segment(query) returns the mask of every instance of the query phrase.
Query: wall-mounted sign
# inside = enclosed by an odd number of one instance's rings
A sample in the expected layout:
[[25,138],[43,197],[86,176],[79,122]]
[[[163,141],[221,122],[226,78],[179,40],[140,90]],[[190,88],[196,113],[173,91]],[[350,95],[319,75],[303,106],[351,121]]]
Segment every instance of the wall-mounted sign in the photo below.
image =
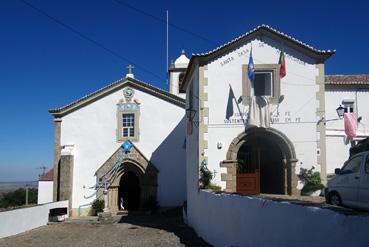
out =
[[221,60],[220,65],[223,66],[227,65],[231,63],[237,59],[237,58],[244,57],[249,53],[249,49],[245,49],[238,51],[236,55],[229,55],[225,57],[225,58]]
[[[271,117],[271,122],[272,124],[291,123],[300,123],[302,120],[302,118],[298,116],[292,116],[290,112],[291,111],[286,111],[282,113],[280,112],[273,113]],[[242,118],[244,119],[247,120],[248,116],[248,113],[242,113],[242,117],[241,118],[241,114],[236,112],[235,112],[233,116],[228,120],[229,119],[224,119],[224,123],[227,124],[243,124],[243,122]]]

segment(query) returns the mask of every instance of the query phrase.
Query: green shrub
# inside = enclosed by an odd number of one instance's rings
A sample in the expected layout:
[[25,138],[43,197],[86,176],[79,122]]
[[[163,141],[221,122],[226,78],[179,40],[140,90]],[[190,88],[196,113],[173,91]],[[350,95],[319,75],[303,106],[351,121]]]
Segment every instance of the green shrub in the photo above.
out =
[[211,183],[207,186],[203,188],[206,189],[216,191],[220,191],[221,189],[221,187],[213,184]]
[[206,189],[216,191],[220,191],[222,187],[212,184],[211,181],[213,178],[213,174],[207,167],[207,165],[206,160],[203,160],[200,167],[200,172],[199,185],[200,189]]
[[204,189],[208,186],[210,185],[211,179],[213,178],[213,174],[207,167],[205,159],[201,164],[200,169],[200,180],[199,178],[200,185],[200,189]]
[[302,195],[305,195],[310,193],[308,192],[312,192],[323,189],[324,187],[324,185],[322,184],[315,185],[313,184],[306,184],[302,189],[301,191]]
[[94,214],[96,215],[100,212],[103,212],[104,206],[105,208],[105,204],[104,200],[100,199],[96,199],[92,204],[92,209],[94,210]]
[[[17,189],[17,190],[9,192],[3,194],[0,200],[0,208],[4,208],[15,207],[25,205],[26,201],[26,189],[22,188]],[[28,191],[28,203],[31,204],[37,204],[37,200],[38,190],[35,188],[29,188]]]
[[301,191],[302,195],[305,195],[311,192],[325,188],[324,187],[324,186],[321,182],[320,172],[314,172],[315,167],[313,166],[312,168],[308,170],[308,169],[301,168],[299,177],[305,184]]

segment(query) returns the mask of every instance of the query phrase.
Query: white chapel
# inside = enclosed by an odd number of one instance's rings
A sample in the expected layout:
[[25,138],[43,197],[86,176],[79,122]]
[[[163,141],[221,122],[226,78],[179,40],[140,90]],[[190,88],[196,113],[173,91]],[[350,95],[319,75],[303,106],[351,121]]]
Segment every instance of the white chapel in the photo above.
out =
[[[170,93],[134,78],[131,65],[126,77],[79,99],[65,106],[49,110],[54,118],[55,125],[54,148],[55,154],[54,159],[53,200],[69,200],[72,215],[84,215],[89,214],[91,203],[96,199],[104,199],[104,190],[108,191],[108,206],[110,211],[114,213],[122,209],[135,210],[140,208],[149,200],[157,201],[160,207],[172,207],[182,205],[186,199],[185,174],[185,101],[178,91],[178,81],[181,74],[186,68],[186,59],[183,53],[177,60],[170,72],[170,90],[177,93]],[[123,149],[129,145],[129,150]]]

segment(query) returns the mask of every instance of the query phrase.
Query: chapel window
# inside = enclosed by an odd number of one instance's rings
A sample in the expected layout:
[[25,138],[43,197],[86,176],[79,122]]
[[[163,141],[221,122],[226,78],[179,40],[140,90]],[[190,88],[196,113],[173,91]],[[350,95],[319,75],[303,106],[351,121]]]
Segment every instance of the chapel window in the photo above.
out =
[[353,113],[354,111],[354,102],[355,104],[354,100],[343,100],[342,102],[344,109],[344,113]]
[[139,130],[140,108],[140,104],[137,100],[133,100],[134,92],[133,88],[128,87],[123,90],[123,94],[125,99],[120,100],[117,105],[117,126],[116,133],[118,142],[123,142],[126,140],[135,141],[139,141]]
[[248,66],[246,63],[242,68],[242,75],[243,93],[242,98],[244,104],[249,104],[251,97],[256,96],[266,96],[270,103],[277,103],[280,95],[280,82],[279,69],[280,69],[278,64],[258,64],[254,65],[255,73],[255,77],[254,81],[250,81],[248,77]]
[[134,123],[134,114],[132,113],[128,114],[123,114],[122,119],[123,137],[134,137],[134,130],[135,132]]
[[257,71],[255,72],[254,89],[254,96],[273,96],[273,71]]
[[179,74],[179,85],[181,85],[183,79],[185,74],[184,72],[183,72]]

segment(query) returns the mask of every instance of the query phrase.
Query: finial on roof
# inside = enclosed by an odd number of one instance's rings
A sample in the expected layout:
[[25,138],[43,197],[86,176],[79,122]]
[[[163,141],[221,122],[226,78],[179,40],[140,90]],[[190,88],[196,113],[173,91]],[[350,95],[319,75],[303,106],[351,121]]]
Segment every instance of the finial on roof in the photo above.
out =
[[176,59],[174,65],[175,63],[175,67],[179,68],[183,67],[181,68],[187,68],[188,62],[189,64],[189,59],[187,58],[185,54],[185,50],[183,48],[181,51],[181,55]]
[[130,64],[126,67],[128,70],[128,74],[127,72],[126,77],[134,78],[134,75],[132,71],[134,67],[135,68],[132,64]]

